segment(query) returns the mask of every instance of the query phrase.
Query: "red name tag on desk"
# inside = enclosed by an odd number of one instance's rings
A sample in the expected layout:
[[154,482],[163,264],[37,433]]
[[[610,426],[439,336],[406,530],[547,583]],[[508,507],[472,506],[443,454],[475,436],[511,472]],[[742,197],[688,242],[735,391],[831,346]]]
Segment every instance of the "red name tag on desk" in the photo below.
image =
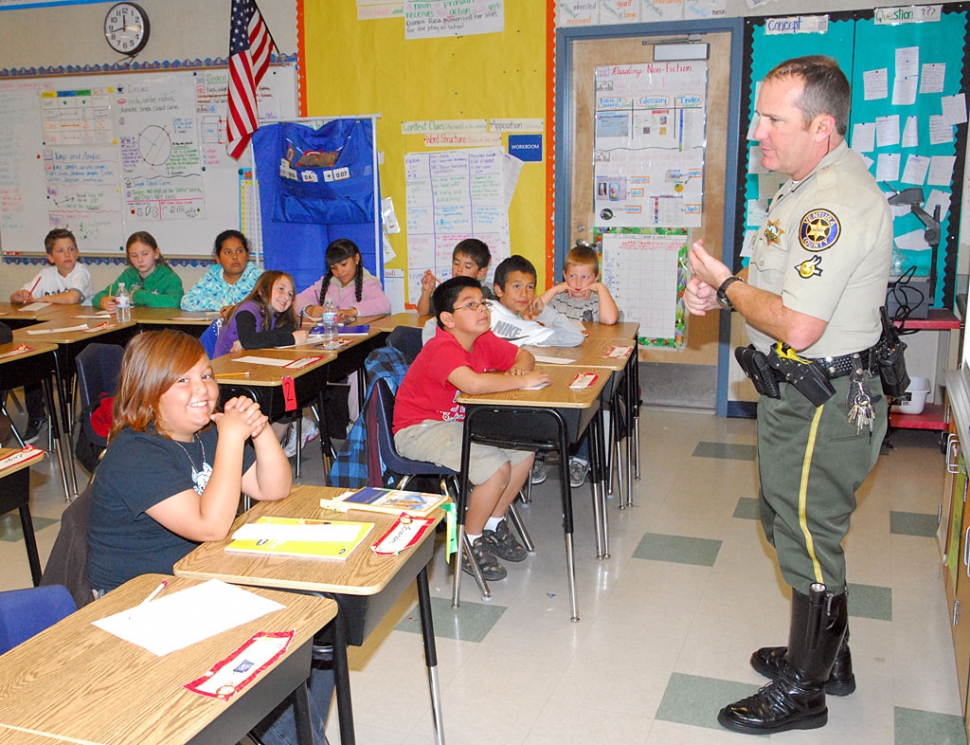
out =
[[294,412],[297,408],[297,402],[293,378],[289,376],[284,376],[281,380],[283,394],[284,396],[284,407],[286,412]]
[[586,373],[578,373],[569,384],[569,389],[582,390],[591,387],[598,380],[598,375],[588,372]]

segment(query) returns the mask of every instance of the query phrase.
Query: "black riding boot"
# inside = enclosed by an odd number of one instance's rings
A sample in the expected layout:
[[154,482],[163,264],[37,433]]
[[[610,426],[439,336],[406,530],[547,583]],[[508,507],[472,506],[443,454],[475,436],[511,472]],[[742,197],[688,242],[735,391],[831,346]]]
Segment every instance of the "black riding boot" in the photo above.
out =
[[778,677],[754,695],[729,705],[719,712],[718,721],[723,727],[744,733],[767,734],[795,729],[812,729],[824,726],[828,722],[824,686],[829,677],[847,627],[847,609],[845,593],[835,596],[825,592],[824,585],[814,584],[809,597],[793,592],[789,643],[785,668]]
[[[827,695],[840,696],[846,696],[854,692],[856,688],[856,683],[853,671],[851,653],[848,645],[849,637],[849,632],[847,628],[830,675],[825,685],[825,691]],[[752,654],[750,662],[753,669],[760,674],[773,680],[777,679],[787,664],[786,657],[788,648],[783,646],[776,647],[764,647],[757,650]],[[793,604],[795,601],[794,596],[799,594],[793,590]],[[801,600],[807,601],[806,596],[800,596]]]

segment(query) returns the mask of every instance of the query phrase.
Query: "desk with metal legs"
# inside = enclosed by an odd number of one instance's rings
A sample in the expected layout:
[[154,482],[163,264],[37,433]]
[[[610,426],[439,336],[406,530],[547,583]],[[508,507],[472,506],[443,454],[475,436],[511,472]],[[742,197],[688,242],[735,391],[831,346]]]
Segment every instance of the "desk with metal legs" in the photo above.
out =
[[[0,466],[0,516],[16,510],[19,512],[33,585],[38,586],[41,580],[42,572],[29,506],[29,467],[39,459],[35,459],[6,467]],[[0,458],[17,453],[17,449],[0,448]]]
[[[360,645],[411,582],[416,581],[417,585],[436,745],[444,744],[435,641],[426,569],[434,551],[434,529],[427,531],[419,544],[395,556],[378,556],[369,548],[395,522],[394,516],[356,511],[339,513],[319,507],[319,499],[338,496],[344,490],[325,487],[297,486],[285,500],[259,503],[236,519],[231,532],[263,516],[299,517],[309,519],[345,519],[375,523],[364,543],[343,561],[260,556],[225,552],[229,539],[204,543],[174,566],[175,575],[200,579],[217,578],[230,583],[274,588],[322,595],[335,599],[340,607],[334,626],[334,658],[341,745],[354,745],[355,739],[346,648],[348,644]],[[439,510],[434,513],[436,525],[445,514]]]
[[[292,691],[297,693],[298,709],[306,712],[306,682],[310,672],[313,635],[335,617],[337,605],[328,600],[258,589],[251,591],[280,603],[283,608],[161,657],[93,626],[92,622],[140,604],[163,579],[168,579],[167,594],[199,583],[188,579],[152,574],[139,576],[0,656],[0,742],[44,744],[44,739],[92,745],[234,745]],[[231,654],[258,631],[286,631],[294,629],[294,638],[285,654],[228,702],[194,693],[183,687]]]
[[[76,358],[85,347],[93,342],[125,346],[137,330],[133,322],[119,323],[113,319],[100,321],[94,319],[88,320],[75,318],[77,314],[92,310],[78,306],[70,306],[70,311],[62,312],[51,320],[28,328],[19,329],[14,332],[14,342],[33,343],[42,342],[56,344],[58,397],[60,404],[62,423],[69,445],[73,440],[73,405],[76,381]],[[68,474],[70,481],[72,498],[76,498],[78,494],[72,447],[67,447]],[[90,327],[86,330],[66,331],[61,330],[86,323]],[[55,414],[50,409],[52,419]]]
[[[323,409],[328,373],[326,368],[337,356],[332,352],[302,347],[243,350],[212,359],[212,368],[220,387],[220,396],[223,403],[234,396],[244,395],[258,402],[263,413],[267,415],[272,423],[288,413],[299,412],[306,406],[317,405],[319,413]],[[247,357],[255,357],[294,361],[309,357],[319,357],[317,361],[296,369],[272,365],[243,362],[238,361]],[[321,421],[321,451],[326,474],[329,444],[324,425]],[[291,406],[287,404],[283,379],[288,377],[293,381],[295,400]],[[296,477],[300,479],[302,460],[302,447],[296,447]],[[302,445],[301,416],[298,420],[298,442]]]
[[[59,378],[57,348],[55,344],[32,340],[26,341],[15,341],[0,346],[0,391],[7,391],[24,385],[40,382],[43,388],[47,407],[51,415],[51,433],[57,446],[58,461],[65,497],[68,501],[72,498],[73,468],[72,448],[64,408],[61,408],[61,426],[58,426],[57,415],[58,410],[54,405],[53,391]],[[0,410],[5,406],[5,402],[0,401]],[[35,576],[39,582],[38,571]]]
[[[464,475],[468,472],[471,443],[475,441],[532,449],[556,450],[560,451],[560,475],[567,571],[571,608],[571,620],[578,621],[579,615],[575,584],[575,561],[573,549],[573,519],[571,491],[568,474],[568,448],[590,426],[591,438],[590,451],[594,480],[599,479],[603,466],[600,397],[609,377],[605,374],[599,375],[591,387],[580,390],[569,389],[569,383],[579,371],[575,368],[551,366],[543,369],[553,378],[551,385],[538,390],[518,390],[501,393],[474,395],[460,393],[457,400],[466,407],[462,451],[458,520],[459,547],[464,541],[464,514],[470,491]],[[593,506],[598,558],[603,557],[606,513],[604,492],[594,489]],[[457,564],[453,594],[453,607],[459,605],[461,570]],[[491,596],[482,578],[475,576],[486,598]]]

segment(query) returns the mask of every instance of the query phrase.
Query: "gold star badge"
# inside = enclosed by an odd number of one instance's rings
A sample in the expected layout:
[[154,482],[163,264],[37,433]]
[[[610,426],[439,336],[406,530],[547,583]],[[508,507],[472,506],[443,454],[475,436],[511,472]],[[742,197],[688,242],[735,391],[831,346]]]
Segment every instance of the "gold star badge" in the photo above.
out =
[[780,238],[786,231],[780,227],[780,221],[773,221],[769,220],[764,232],[765,238],[769,246],[773,244],[780,245]]

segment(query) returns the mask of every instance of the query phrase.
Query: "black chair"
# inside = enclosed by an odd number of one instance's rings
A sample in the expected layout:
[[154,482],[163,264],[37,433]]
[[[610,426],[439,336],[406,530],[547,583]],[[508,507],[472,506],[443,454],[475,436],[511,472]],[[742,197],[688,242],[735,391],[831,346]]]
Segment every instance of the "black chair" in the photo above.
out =
[[[385,471],[401,476],[401,480],[393,485],[399,489],[405,489],[412,478],[422,476],[439,478],[440,493],[450,495],[457,503],[459,493],[458,472],[430,462],[417,461],[404,458],[397,453],[392,437],[393,407],[394,398],[386,381],[378,378],[375,383],[367,405],[374,407],[377,437],[369,437],[369,447],[376,446]],[[490,597],[490,591],[473,553],[471,543],[462,531],[462,547],[471,565],[474,579],[484,597]],[[514,503],[508,509],[507,516],[522,539],[523,544],[529,553],[535,553],[535,546]],[[460,562],[456,562],[455,572],[461,572]],[[385,485],[390,485],[386,478]]]
[[62,585],[68,588],[77,608],[81,608],[94,600],[88,577],[88,540],[87,536],[90,517],[91,488],[89,487],[70,503],[62,514],[60,527],[41,579],[40,586]]
[[76,358],[78,384],[80,399],[80,426],[75,447],[75,453],[78,459],[92,474],[97,465],[99,455],[107,445],[107,439],[95,431],[91,423],[91,414],[100,404],[103,397],[115,395],[119,387],[122,362],[124,350],[120,345],[95,343],[91,343],[82,350]]
[[413,362],[422,348],[422,329],[418,328],[403,326],[397,326],[389,335],[386,341],[386,345],[393,347],[401,351],[409,365]]

